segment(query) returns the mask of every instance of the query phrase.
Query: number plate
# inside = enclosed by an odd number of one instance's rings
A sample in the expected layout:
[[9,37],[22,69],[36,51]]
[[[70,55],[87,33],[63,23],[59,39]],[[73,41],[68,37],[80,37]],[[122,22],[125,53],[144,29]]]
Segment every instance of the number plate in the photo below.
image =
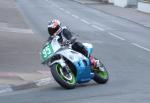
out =
[[43,48],[41,52],[41,55],[42,59],[41,57],[42,61],[48,60],[46,59],[50,58],[48,57],[53,54],[53,50],[50,44],[47,45]]

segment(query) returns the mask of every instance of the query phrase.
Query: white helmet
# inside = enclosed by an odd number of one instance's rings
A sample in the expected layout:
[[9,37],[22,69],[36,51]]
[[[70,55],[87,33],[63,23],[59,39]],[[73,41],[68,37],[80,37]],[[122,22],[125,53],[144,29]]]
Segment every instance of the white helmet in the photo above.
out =
[[48,23],[48,33],[51,35],[49,36],[53,36],[60,28],[61,23],[59,22],[61,21],[55,19],[49,22]]

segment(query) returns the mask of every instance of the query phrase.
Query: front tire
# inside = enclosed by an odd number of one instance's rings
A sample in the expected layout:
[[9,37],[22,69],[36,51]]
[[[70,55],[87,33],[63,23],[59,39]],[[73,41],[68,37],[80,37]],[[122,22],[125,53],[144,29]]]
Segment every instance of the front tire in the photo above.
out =
[[109,79],[109,75],[108,72],[103,64],[100,62],[100,66],[96,68],[94,68],[94,76],[93,80],[98,83],[100,84],[104,84],[107,83],[108,79]]
[[56,81],[56,83],[57,81],[59,85],[60,84],[63,88],[67,89],[71,89],[75,88],[76,84],[76,81],[74,73],[73,73],[69,67],[68,68],[69,72],[64,72],[63,69],[60,64],[57,63],[51,66],[51,72],[53,76]]

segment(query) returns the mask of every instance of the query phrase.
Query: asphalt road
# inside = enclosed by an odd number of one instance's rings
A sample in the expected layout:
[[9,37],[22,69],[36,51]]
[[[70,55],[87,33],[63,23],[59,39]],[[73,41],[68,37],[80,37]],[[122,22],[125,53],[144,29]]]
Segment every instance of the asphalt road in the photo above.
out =
[[46,29],[47,25],[47,21],[53,18],[59,19],[63,24],[68,26],[72,31],[79,35],[79,39],[83,42],[88,42],[93,43],[94,47],[94,55],[101,59],[108,69],[110,75],[110,79],[108,83],[104,85],[98,85],[93,82],[88,83],[90,84],[79,85],[76,89],[72,90],[65,90],[60,87],[56,82],[50,84],[50,85],[39,88],[26,91],[22,91],[0,96],[1,102],[6,103],[73,103],[77,102],[86,103],[109,103],[107,102],[116,103],[149,103],[150,99],[150,82],[149,77],[150,71],[149,66],[150,68],[150,29],[143,27],[131,22],[109,15],[88,7],[84,5],[79,4],[70,0],[17,0],[17,2],[28,23],[32,26],[35,31],[46,39],[48,37]]

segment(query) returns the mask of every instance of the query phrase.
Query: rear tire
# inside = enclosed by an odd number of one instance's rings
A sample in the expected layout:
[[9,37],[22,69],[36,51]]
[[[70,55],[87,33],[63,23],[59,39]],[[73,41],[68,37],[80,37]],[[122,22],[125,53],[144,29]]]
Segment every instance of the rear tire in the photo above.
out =
[[60,64],[57,63],[51,66],[51,72],[53,76],[56,81],[56,83],[57,81],[59,85],[60,84],[63,88],[68,89],[72,89],[76,87],[76,81],[75,76],[71,70],[72,69],[68,68],[70,72],[66,75],[68,75],[68,77],[64,75],[66,73],[63,73],[62,68]]
[[103,64],[100,62],[100,66],[99,67],[94,69],[94,76],[93,80],[99,84],[103,84],[107,83],[108,79],[109,79],[109,75],[108,72]]

